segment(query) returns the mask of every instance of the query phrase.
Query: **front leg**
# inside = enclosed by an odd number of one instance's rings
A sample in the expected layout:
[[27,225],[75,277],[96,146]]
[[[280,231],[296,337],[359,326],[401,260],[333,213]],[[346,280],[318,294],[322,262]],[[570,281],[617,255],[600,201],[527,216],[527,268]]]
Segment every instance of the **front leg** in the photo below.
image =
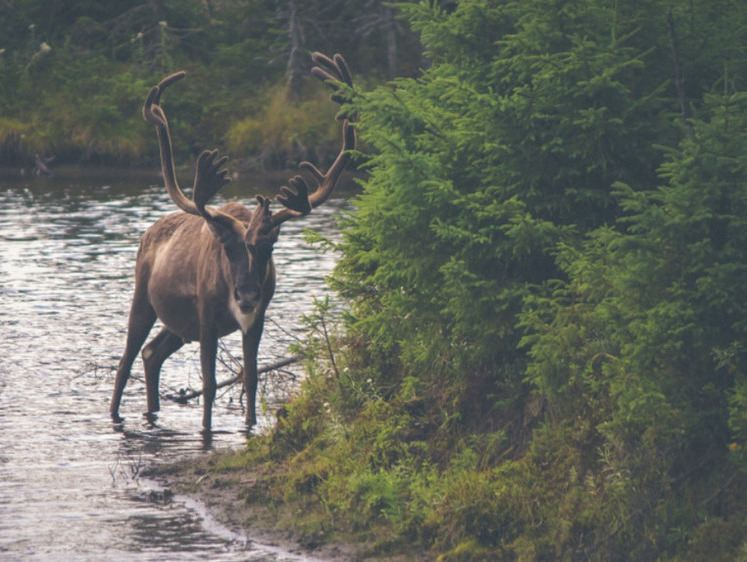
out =
[[217,352],[218,340],[217,335],[213,330],[203,331],[200,341],[200,353],[201,367],[203,382],[203,430],[207,432],[211,431],[212,421],[212,409],[216,393],[216,378],[215,367]]
[[242,337],[242,343],[244,359],[244,385],[246,396],[246,423],[248,429],[256,425],[256,395],[258,383],[257,366],[257,360],[258,350],[263,330],[264,322],[264,314],[260,314],[256,319],[254,323],[248,331]]

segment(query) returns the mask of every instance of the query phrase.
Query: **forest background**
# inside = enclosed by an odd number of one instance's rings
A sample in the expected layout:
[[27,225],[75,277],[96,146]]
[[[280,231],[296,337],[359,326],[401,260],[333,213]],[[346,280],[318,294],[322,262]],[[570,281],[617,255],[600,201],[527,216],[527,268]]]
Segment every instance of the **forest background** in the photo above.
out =
[[185,67],[191,76],[167,101],[186,155],[217,145],[248,165],[289,165],[313,149],[320,159],[338,143],[334,130],[316,120],[328,93],[302,79],[310,50],[344,53],[357,80],[344,111],[355,115],[363,149],[355,161],[366,174],[350,214],[342,218],[342,241],[316,240],[341,256],[330,282],[345,306],[321,302],[309,320],[307,380],[269,433],[249,440],[247,449],[223,460],[214,470],[259,473],[245,498],[275,507],[287,523],[321,541],[354,535],[382,554],[411,550],[448,560],[747,560],[747,309],[747,5],[737,0],[462,0],[454,2],[296,2],[79,2],[0,2],[3,31],[0,140],[3,161],[19,163],[36,151],[53,152],[64,160],[132,165],[153,162],[156,146],[138,113],[144,92],[166,72]]
[[400,75],[413,75],[419,69],[421,52],[416,35],[395,17],[395,9],[378,0],[333,1],[205,0],[38,1],[34,0],[6,0],[0,3],[0,166],[33,166],[34,154],[55,158],[55,164],[142,166],[157,164],[158,150],[151,128],[144,124],[139,110],[150,87],[171,71],[187,70],[189,78],[169,94],[169,117],[173,122],[177,156],[184,159],[210,145],[231,154],[233,167],[289,167],[306,158],[326,157],[338,149],[337,129],[332,118],[336,110],[319,81],[309,78],[310,51],[342,52],[359,76],[375,83]]

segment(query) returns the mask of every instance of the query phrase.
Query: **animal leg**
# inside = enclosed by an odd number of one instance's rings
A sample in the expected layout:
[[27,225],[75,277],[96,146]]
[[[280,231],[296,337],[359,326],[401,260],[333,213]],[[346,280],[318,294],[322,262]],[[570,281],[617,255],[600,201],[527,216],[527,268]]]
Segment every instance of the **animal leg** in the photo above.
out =
[[144,291],[137,286],[131,307],[128,323],[128,329],[125,350],[120,360],[116,375],[114,389],[110,405],[110,412],[112,419],[118,422],[122,420],[119,414],[119,409],[123,392],[129,378],[134,360],[148,335],[156,319],[156,313],[150,304]]
[[142,357],[145,370],[147,397],[147,409],[148,413],[153,413],[160,410],[160,402],[158,390],[159,384],[160,372],[163,362],[171,355],[183,346],[184,342],[181,338],[167,329],[163,329],[146,345],[142,352]]
[[246,396],[246,424],[249,429],[256,424],[256,395],[258,383],[257,366],[257,356],[264,325],[264,316],[263,314],[256,319],[254,324],[242,338],[242,343],[244,359],[244,385]]
[[210,431],[212,424],[212,408],[216,393],[216,384],[215,365],[217,353],[217,336],[214,334],[202,334],[200,344],[200,351],[201,367],[203,382],[203,431]]

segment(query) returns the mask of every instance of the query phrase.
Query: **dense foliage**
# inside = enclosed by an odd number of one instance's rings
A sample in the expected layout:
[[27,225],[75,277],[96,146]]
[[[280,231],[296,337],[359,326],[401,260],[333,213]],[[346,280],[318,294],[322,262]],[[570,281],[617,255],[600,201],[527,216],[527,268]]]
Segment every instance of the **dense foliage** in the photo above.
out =
[[167,95],[168,111],[180,139],[175,147],[183,158],[210,145],[229,150],[236,165],[245,162],[274,166],[287,165],[309,156],[311,146],[321,158],[336,151],[337,140],[332,129],[323,127],[330,115],[326,93],[308,78],[311,51],[344,52],[356,75],[377,78],[413,73],[421,57],[413,34],[395,20],[392,8],[377,0],[110,0],[106,1],[8,0],[0,3],[0,166],[32,165],[34,153],[56,157],[56,163],[139,165],[152,163],[158,155],[151,129],[143,124],[139,110],[150,87],[167,74],[183,68],[190,77]]
[[249,457],[273,467],[262,496],[305,505],[309,530],[365,531],[380,549],[409,546],[441,553],[446,560],[702,560],[747,558],[747,377],[744,366],[747,258],[747,10],[741,3],[711,0],[615,2],[586,0],[463,0],[446,12],[429,1],[399,7],[422,37],[431,66],[420,76],[356,94],[350,109],[358,110],[360,135],[369,149],[367,178],[354,212],[345,218],[340,260],[332,282],[349,304],[333,339],[324,305],[311,325],[325,327],[309,344],[316,358],[303,392],[266,439],[251,443]]

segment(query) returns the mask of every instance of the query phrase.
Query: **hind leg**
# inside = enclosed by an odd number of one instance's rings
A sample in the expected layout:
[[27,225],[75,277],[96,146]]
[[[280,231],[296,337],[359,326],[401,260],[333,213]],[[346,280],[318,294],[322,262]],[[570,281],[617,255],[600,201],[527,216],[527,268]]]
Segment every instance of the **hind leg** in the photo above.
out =
[[124,389],[130,376],[132,366],[138,352],[145,341],[156,319],[156,314],[143,291],[137,286],[131,307],[128,324],[128,329],[125,350],[120,360],[116,375],[114,389],[110,405],[110,412],[112,419],[118,422],[122,420],[119,414],[119,409]]
[[145,347],[142,353],[142,357],[145,369],[148,413],[153,413],[160,410],[160,401],[158,391],[161,367],[164,361],[184,344],[183,339],[164,328]]

